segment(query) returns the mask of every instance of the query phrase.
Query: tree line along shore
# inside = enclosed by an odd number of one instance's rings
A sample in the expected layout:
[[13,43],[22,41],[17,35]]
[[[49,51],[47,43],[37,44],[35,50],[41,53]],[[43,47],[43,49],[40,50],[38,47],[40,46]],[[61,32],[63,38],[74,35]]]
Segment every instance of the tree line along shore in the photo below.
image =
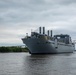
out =
[[13,46],[11,47],[6,47],[2,46],[1,48],[0,46],[0,52],[28,52],[28,48],[26,46],[25,48]]

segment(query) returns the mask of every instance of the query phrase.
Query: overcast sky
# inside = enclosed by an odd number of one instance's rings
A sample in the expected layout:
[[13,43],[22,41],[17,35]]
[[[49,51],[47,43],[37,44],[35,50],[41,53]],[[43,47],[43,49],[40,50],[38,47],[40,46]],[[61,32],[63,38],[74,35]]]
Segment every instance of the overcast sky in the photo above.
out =
[[50,29],[50,30],[52,29],[54,34],[67,34],[71,35],[73,40],[76,39],[76,0],[0,0],[0,46],[8,45],[6,46],[13,45],[23,45],[21,38],[23,38],[26,34],[27,33],[31,34],[30,33],[31,29],[35,30],[36,29],[40,26],[44,26],[47,28],[45,29]]

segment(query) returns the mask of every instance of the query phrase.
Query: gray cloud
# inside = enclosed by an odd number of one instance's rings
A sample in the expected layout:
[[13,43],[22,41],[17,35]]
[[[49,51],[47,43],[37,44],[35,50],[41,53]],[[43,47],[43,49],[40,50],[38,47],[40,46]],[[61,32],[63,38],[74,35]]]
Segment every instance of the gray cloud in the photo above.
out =
[[[11,0],[13,1],[7,0],[6,1],[4,0],[2,5],[1,7],[3,10],[2,6],[5,7],[4,9],[5,11],[1,13],[1,17],[0,20],[2,17],[1,23],[3,19],[4,22],[9,22],[14,21],[12,22],[17,22],[22,21],[20,22],[27,21],[25,22],[29,21],[33,21],[31,20],[35,21],[39,21],[37,20],[41,21],[39,20],[48,21],[54,19],[54,20],[58,20],[58,18],[59,18],[60,21],[60,18],[59,17],[63,17],[62,18],[62,20],[68,17],[68,16],[76,13],[74,8],[76,7],[75,5],[71,5],[66,6],[60,5],[58,5],[62,2],[64,1],[63,0],[62,1],[55,1],[57,0],[51,1],[52,0],[48,1],[50,0],[45,1],[47,0],[41,0],[35,1],[37,0],[33,0],[25,1],[27,0],[23,1],[24,0],[20,1],[16,0],[17,1]],[[67,2],[69,3],[70,2],[70,4],[73,4],[71,2],[71,1],[70,1]],[[68,1],[66,1],[64,0],[65,3],[66,2]],[[73,0],[72,2],[75,3]],[[55,18],[56,16],[57,18],[57,19]],[[65,15],[65,18],[64,17]]]
[[[54,31],[54,33],[66,33],[70,34],[73,38],[74,39],[76,38],[75,35],[76,31],[75,27],[76,29],[76,0],[19,0],[21,1],[17,0],[0,0],[0,44],[6,44],[3,42],[10,42],[10,44],[12,44],[16,42],[14,41],[18,41],[15,43],[19,44],[17,43],[22,44],[21,40],[22,36],[23,38],[27,32],[31,31],[31,29],[35,30],[36,28],[40,26],[44,26],[48,28],[45,29],[53,29]],[[13,38],[13,42],[12,40]]]

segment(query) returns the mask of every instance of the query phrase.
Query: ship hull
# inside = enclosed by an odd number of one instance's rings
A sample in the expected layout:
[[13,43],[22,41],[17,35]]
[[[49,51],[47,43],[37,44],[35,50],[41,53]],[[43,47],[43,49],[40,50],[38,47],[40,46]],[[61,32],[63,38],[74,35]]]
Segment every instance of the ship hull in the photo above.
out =
[[51,53],[49,54],[60,53],[66,53],[70,52],[70,53],[74,51],[75,49],[74,45],[70,44],[59,44],[55,45],[55,43],[51,41],[45,39],[33,38],[29,38],[27,39],[22,39],[24,44],[26,44],[27,48],[28,47],[30,55],[31,54],[46,54]]

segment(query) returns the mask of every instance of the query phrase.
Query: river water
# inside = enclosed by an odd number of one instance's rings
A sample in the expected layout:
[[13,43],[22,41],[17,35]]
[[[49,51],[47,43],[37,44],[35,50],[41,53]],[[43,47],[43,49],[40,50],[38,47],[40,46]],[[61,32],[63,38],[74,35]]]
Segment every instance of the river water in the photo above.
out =
[[76,75],[76,52],[72,53],[62,54],[55,54],[49,55],[51,54],[47,55],[31,55],[28,53],[0,53],[0,75]]

